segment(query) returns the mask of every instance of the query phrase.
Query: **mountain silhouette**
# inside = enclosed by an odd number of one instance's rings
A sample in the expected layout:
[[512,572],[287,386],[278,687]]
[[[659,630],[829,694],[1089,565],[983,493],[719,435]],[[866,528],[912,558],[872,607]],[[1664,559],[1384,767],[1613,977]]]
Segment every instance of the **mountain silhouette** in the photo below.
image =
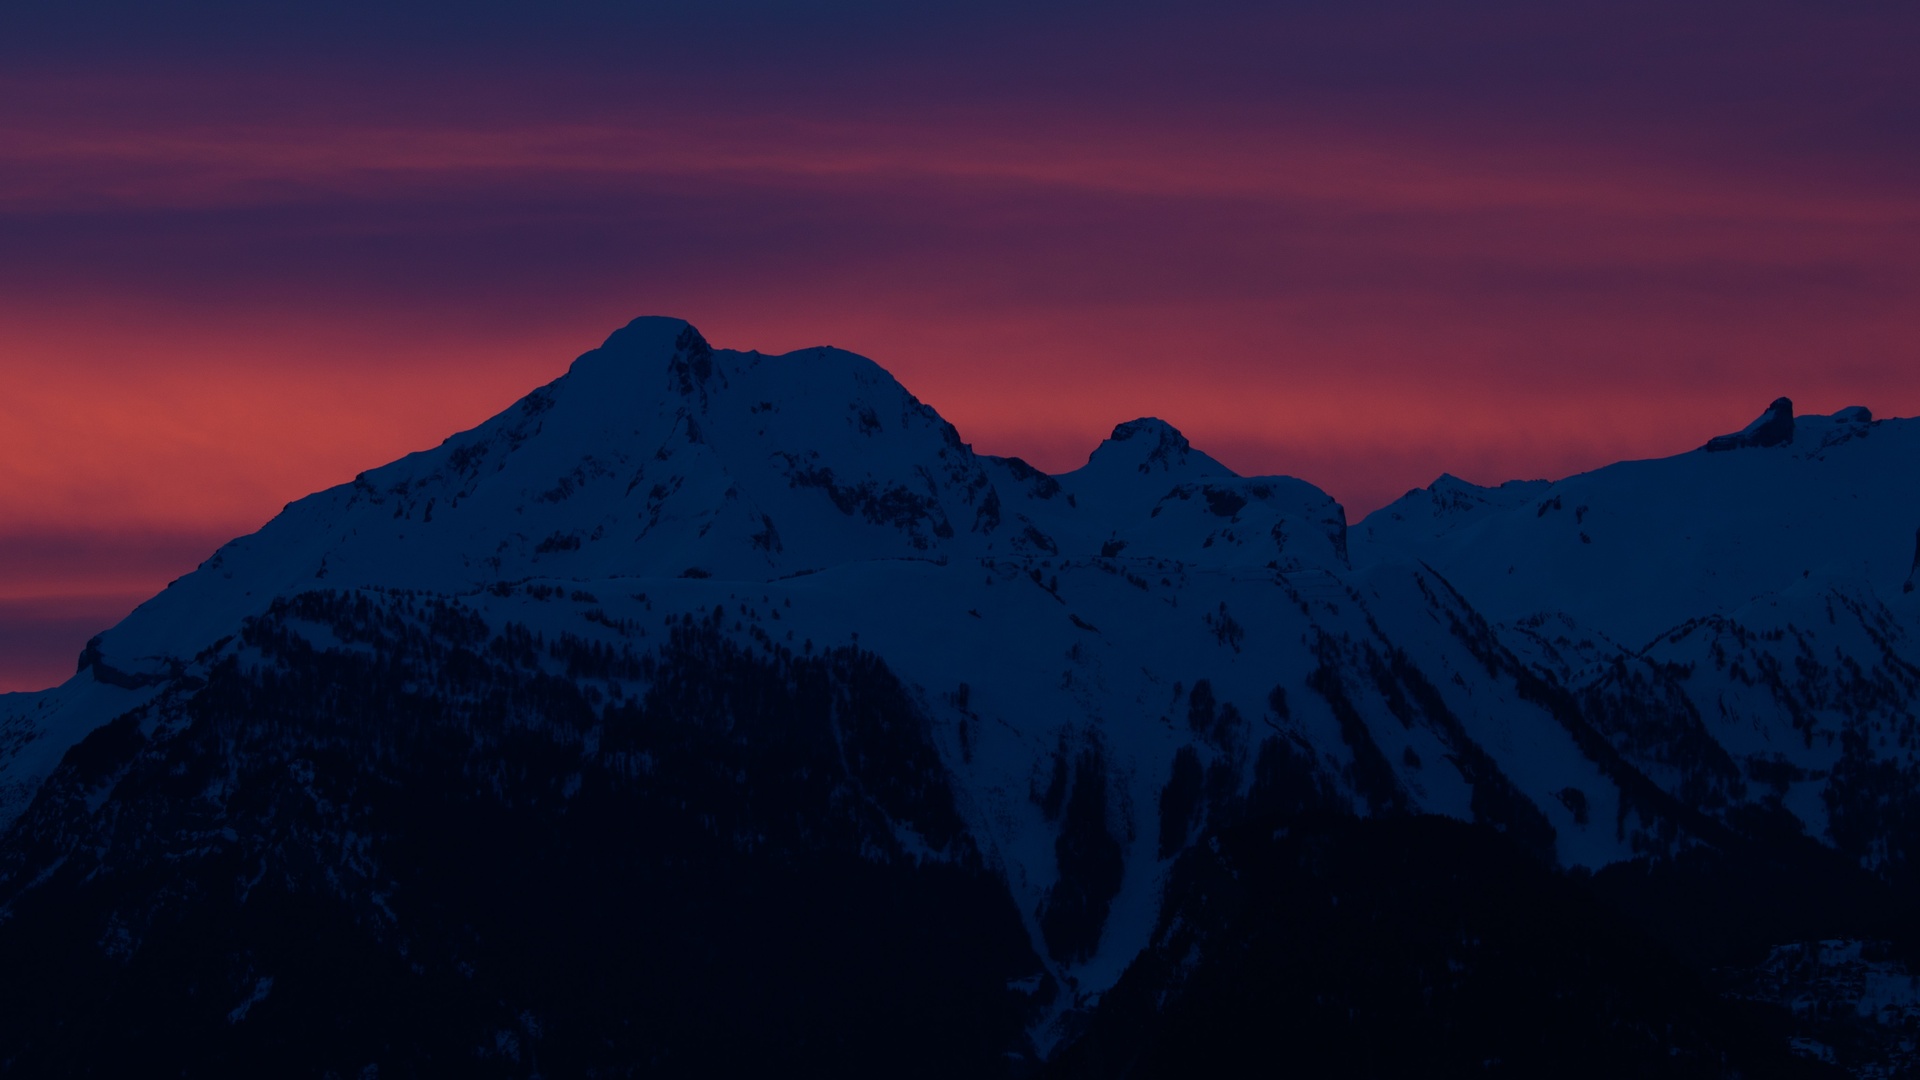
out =
[[1358,522],[1310,482],[1236,475],[1154,417],[1120,423],[1080,469],[1053,477],[1017,459],[983,455],[872,360],[825,347],[775,356],[715,349],[685,321],[642,317],[484,425],[287,506],[92,641],[61,688],[0,697],[0,958],[13,977],[0,1005],[0,1072],[139,1071],[538,1075],[709,1075],[775,1070],[897,1075],[1168,1075],[1256,1064],[1317,1075],[1467,1074],[1495,1061],[1510,1075],[1821,1075],[1822,1062],[1893,1068],[1912,994],[1836,1035],[1749,985],[1792,942],[1868,939],[1886,971],[1904,970],[1920,888],[1919,421],[1798,415],[1783,397],[1745,430],[1682,455],[1488,489],[1446,475]]

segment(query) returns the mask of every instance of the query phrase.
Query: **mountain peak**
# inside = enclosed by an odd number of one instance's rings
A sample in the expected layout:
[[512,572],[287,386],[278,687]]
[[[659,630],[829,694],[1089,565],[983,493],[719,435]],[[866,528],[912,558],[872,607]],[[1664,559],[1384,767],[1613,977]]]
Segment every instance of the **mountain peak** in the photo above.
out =
[[683,319],[658,316],[644,316],[634,319],[610,335],[601,346],[578,357],[569,368],[567,383],[591,385],[595,396],[617,394],[617,388],[636,386],[634,380],[654,377],[662,364],[668,367],[669,385],[683,394],[690,393],[711,374],[712,349],[697,329]]
[[1157,418],[1143,417],[1117,425],[1110,436],[1091,455],[1085,470],[1101,473],[1116,472],[1131,472],[1149,476],[1157,473],[1199,477],[1210,476],[1233,477],[1237,474],[1209,456],[1193,448],[1187,438],[1175,426]]
[[685,320],[666,316],[641,316],[633,319],[610,335],[596,352],[628,357],[657,355],[674,351],[696,340],[701,348],[707,348],[705,340],[698,330]]
[[1711,452],[1724,451],[1750,447],[1767,447],[1792,443],[1795,425],[1792,400],[1783,396],[1775,399],[1763,414],[1739,432],[1710,439],[1703,449]]
[[1177,428],[1165,421],[1151,417],[1143,417],[1116,425],[1109,438],[1113,441],[1127,441],[1143,435],[1159,441],[1171,439],[1176,440],[1184,447],[1190,445]]

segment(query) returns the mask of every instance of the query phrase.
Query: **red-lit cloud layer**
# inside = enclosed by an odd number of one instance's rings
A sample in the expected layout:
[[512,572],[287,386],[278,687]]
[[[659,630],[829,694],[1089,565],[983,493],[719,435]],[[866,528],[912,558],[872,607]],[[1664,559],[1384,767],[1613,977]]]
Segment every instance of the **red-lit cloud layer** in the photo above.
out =
[[801,26],[786,15],[642,26],[495,27],[436,51],[396,30],[384,51],[291,34],[171,42],[171,61],[130,30],[89,50],[45,27],[0,75],[0,690],[57,682],[87,635],[289,500],[482,420],[638,313],[689,317],[718,345],[774,351],[828,342],[875,357],[982,449],[1071,469],[1118,420],[1158,414],[1242,472],[1291,472],[1323,485],[1358,515],[1445,470],[1481,481],[1568,473],[1618,458],[1678,452],[1744,423],[1778,393],[1815,412],[1864,403],[1883,415],[1920,413],[1920,162],[1909,64],[1917,20],[1899,11],[1831,18],[1702,7],[1687,21],[1663,7],[1606,20],[1517,9],[1467,25],[1377,6],[1348,16],[1201,11],[1174,21],[1137,8],[1029,21],[1005,12],[927,25],[841,9]]

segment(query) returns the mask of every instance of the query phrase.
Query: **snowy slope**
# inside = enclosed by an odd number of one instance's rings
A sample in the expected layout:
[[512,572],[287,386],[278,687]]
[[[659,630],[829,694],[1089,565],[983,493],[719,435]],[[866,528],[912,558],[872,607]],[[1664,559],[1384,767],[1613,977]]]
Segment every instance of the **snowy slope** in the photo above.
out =
[[1920,420],[1873,420],[1865,407],[1797,418],[1783,397],[1746,428],[1676,457],[1621,463],[1562,480],[1479,488],[1448,476],[1371,515],[1355,528],[1358,560],[1414,558],[1437,571],[1501,628],[1507,643],[1578,696],[1617,748],[1666,790],[1718,814],[1744,802],[1779,802],[1815,836],[1839,845],[1867,865],[1904,864],[1914,854],[1905,819],[1920,772],[1920,597],[1913,578],[1920,563]]
[[1085,468],[1057,482],[1017,460],[975,456],[952,428],[871,361],[838,350],[814,349],[781,356],[715,351],[684,321],[643,317],[576,361],[567,374],[476,429],[291,505],[257,534],[234,541],[106,635],[101,647],[108,664],[126,672],[155,673],[214,639],[273,596],[300,586],[389,585],[454,591],[535,576],[566,578],[709,576],[758,581],[869,559],[1098,554],[1110,546],[1138,556],[1315,566],[1340,561],[1345,521],[1336,503],[1314,487],[1286,477],[1246,481],[1196,452],[1168,425],[1148,419],[1121,426]]
[[1920,539],[1920,423],[1908,420],[1871,421],[1863,408],[1798,418],[1783,442],[1716,450],[1709,447],[1665,459],[1623,462],[1563,480],[1479,488],[1448,476],[1370,515],[1355,529],[1359,547],[1413,555],[1436,567],[1492,618],[1511,620],[1548,611],[1565,613],[1584,625],[1636,648],[1691,618],[1726,612],[1808,580],[1854,582],[1888,598],[1900,595],[1913,572]]
[[[542,678],[565,681],[591,704],[564,751],[598,761],[618,704],[656,692],[640,662],[694,626],[773,668],[849,646],[871,655],[905,686],[938,762],[907,756],[870,765],[951,789],[966,841],[940,840],[846,764],[890,832],[885,858],[963,861],[976,850],[1002,879],[1055,993],[1035,991],[1031,1035],[1043,1055],[1150,942],[1171,865],[1203,831],[1255,814],[1430,812],[1489,825],[1558,865],[1593,867],[1728,837],[1734,808],[1769,801],[1868,867],[1901,863],[1900,814],[1883,797],[1916,769],[1920,599],[1910,588],[1920,514],[1920,422],[1869,420],[1861,410],[1790,420],[1790,404],[1708,449],[1570,478],[1479,488],[1447,476],[1349,528],[1339,503],[1297,478],[1237,476],[1155,418],[1121,423],[1079,471],[1051,477],[1016,459],[983,456],[872,361],[828,348],[776,356],[716,350],[683,321],[638,318],[553,381],[479,427],[291,505],[257,533],[233,541],[90,645],[79,674],[60,689],[0,698],[0,818],[38,836],[82,836],[113,787],[26,806],[72,748],[120,717],[144,756],[183,746],[205,687],[270,687],[277,667],[367,661],[365,626],[448,646],[517,701],[539,699]],[[400,693],[431,696],[467,676],[425,666],[393,672]],[[298,612],[356,611],[349,623]]]

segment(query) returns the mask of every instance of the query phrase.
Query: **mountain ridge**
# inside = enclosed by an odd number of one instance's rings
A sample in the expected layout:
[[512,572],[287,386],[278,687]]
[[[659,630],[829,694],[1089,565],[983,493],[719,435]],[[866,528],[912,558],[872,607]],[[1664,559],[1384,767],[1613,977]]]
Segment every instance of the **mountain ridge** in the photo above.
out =
[[[224,894],[212,868],[236,852],[377,930],[356,949],[428,948],[416,898],[459,868],[419,861],[415,831],[451,828],[429,813],[361,810],[424,789],[507,827],[522,814],[611,842],[596,806],[619,804],[692,846],[635,874],[688,887],[684,858],[719,858],[747,886],[787,867],[872,865],[871,903],[924,903],[924,875],[960,874],[980,901],[1006,993],[973,999],[995,1030],[1022,1032],[1005,1050],[1035,1067],[1085,1032],[1105,993],[1216,898],[1168,885],[1245,822],[1433,815],[1471,824],[1537,864],[1590,875],[1705,856],[1763,860],[1796,836],[1890,890],[1920,878],[1920,729],[1920,601],[1901,493],[1920,489],[1920,423],[1842,413],[1798,418],[1778,402],[1734,446],[1487,489],[1445,476],[1350,527],[1338,502],[1304,480],[1238,476],[1153,417],[1119,424],[1081,469],[1051,477],[1018,459],[981,455],[873,361],[827,348],[774,356],[714,349],[686,322],[650,317],[632,321],[554,380],[475,428],[292,504],[259,532],[234,541],[92,643],[62,688],[0,700],[0,910],[103,911],[71,932],[80,952],[168,917],[177,896]],[[1148,995],[1178,991],[1177,952],[1160,956]],[[674,806],[663,769],[710,778]],[[288,848],[289,829],[337,854]],[[440,944],[433,965],[477,962]]]

